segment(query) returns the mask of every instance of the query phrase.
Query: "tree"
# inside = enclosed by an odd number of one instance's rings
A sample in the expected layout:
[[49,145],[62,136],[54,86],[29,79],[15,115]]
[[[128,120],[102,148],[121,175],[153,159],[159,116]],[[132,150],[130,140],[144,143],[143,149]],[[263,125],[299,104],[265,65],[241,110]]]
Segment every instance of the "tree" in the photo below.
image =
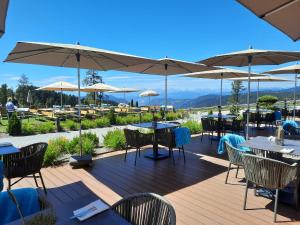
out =
[[134,107],[134,103],[133,99],[131,99],[130,106],[133,107]]
[[138,107],[139,106],[138,101],[136,101],[135,106],[136,107]]
[[4,106],[6,104],[8,96],[8,91],[7,84],[2,84],[0,90],[0,104],[2,104]]
[[235,114],[238,113],[239,113],[239,107],[238,107],[240,99],[241,93],[241,92],[245,90],[245,88],[242,83],[242,81],[236,80],[234,80],[231,85],[232,87],[230,100],[229,100],[232,104],[230,111],[230,112]]
[[265,95],[258,98],[258,103],[260,107],[263,107],[268,109],[272,109],[273,105],[278,101],[278,98],[275,96],[269,95]]
[[[93,85],[99,83],[104,83],[101,75],[98,75],[98,71],[94,70],[95,69],[91,69],[86,71],[86,77],[82,80],[83,85],[88,86]],[[88,93],[86,97],[88,101],[92,99],[97,99],[100,101],[100,105],[103,98],[103,94],[101,91],[100,93],[96,92],[94,93]]]
[[27,97],[29,89],[30,84],[31,85],[28,78],[25,74],[23,74],[18,81],[18,86],[16,90],[16,98],[21,106],[22,106],[26,105]]

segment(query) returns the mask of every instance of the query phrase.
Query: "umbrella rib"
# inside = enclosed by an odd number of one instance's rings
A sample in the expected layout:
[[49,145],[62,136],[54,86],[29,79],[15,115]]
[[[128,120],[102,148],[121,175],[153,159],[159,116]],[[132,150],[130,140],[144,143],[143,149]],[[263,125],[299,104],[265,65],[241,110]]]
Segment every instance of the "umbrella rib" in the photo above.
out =
[[[8,59],[3,62],[8,62],[21,59],[27,58],[38,55],[50,52],[52,51],[49,51],[49,50],[53,50],[51,49],[48,50],[48,51],[45,51],[33,54],[20,57],[17,57],[12,59]],[[16,54],[18,53],[14,53],[12,54]],[[25,53],[24,51],[23,53]]]
[[154,67],[154,64],[151,64],[150,66],[140,72],[141,73],[146,73],[146,71]]
[[259,16],[260,18],[264,18],[270,14],[274,13],[274,12],[283,8],[284,7],[285,7],[291,3],[292,3],[296,0],[290,0],[290,1],[283,3],[280,5],[270,10]]
[[[105,58],[118,63],[126,67],[130,66],[128,65],[123,63],[118,60],[116,60],[110,57],[106,56],[102,54],[96,53],[98,54],[104,58]],[[95,58],[98,58],[96,55]]]
[[172,60],[169,60],[179,67],[189,72],[189,73],[194,72],[185,67],[181,65],[177,62]]
[[104,67],[98,62],[89,54],[87,52],[87,56],[93,60],[98,66],[102,68],[102,70],[106,71],[107,69]]
[[273,60],[269,57],[266,55],[267,56],[263,56],[272,63],[276,65],[281,64],[279,63],[278,63],[274,60]]
[[[205,65],[210,66],[215,66],[222,62],[226,60],[228,58],[225,57],[226,58],[222,58],[213,63],[209,64],[211,63],[204,63]],[[228,57],[229,58],[232,58],[230,57],[232,56]],[[203,61],[205,61],[204,59]],[[202,62],[201,60],[200,62]]]
[[72,52],[68,54],[68,55],[65,59],[61,65],[61,67],[64,66],[64,65],[67,61],[74,53],[73,49]]

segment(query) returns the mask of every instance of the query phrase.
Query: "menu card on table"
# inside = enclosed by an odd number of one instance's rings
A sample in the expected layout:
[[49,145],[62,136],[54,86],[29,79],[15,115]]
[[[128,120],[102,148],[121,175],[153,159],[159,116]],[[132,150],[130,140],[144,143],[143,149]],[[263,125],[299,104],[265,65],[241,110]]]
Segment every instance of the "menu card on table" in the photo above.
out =
[[109,209],[109,206],[99,199],[77,210],[73,211],[73,215],[75,215],[71,218],[76,218],[81,221],[83,221],[91,217],[108,209]]

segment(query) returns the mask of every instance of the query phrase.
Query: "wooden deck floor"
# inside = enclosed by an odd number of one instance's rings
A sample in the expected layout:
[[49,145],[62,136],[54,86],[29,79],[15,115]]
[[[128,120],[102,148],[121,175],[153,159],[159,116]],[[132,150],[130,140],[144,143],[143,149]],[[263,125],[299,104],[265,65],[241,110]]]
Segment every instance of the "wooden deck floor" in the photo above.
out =
[[[60,204],[93,192],[111,205],[122,197],[135,192],[154,192],[164,196],[170,201],[175,208],[177,217],[177,224],[193,225],[200,224],[272,224],[273,212],[273,205],[272,201],[264,198],[256,197],[250,191],[248,201],[248,206],[249,210],[242,210],[245,185],[242,181],[243,176],[242,171],[237,180],[234,176],[236,173],[232,172],[229,178],[229,185],[224,183],[228,162],[224,156],[221,157],[216,154],[216,142],[211,145],[206,137],[201,144],[200,137],[194,137],[192,142],[186,149],[186,163],[184,164],[183,158],[179,156],[178,152],[175,152],[176,164],[174,165],[170,159],[155,162],[143,157],[138,158],[137,165],[134,167],[134,153],[131,152],[126,162],[123,161],[124,155],[122,151],[103,155],[95,159],[93,167],[89,169],[72,169],[67,165],[51,168],[46,168],[42,170],[45,182],[49,192],[48,196],[54,204]],[[279,204],[278,221],[285,224],[300,224],[300,212],[285,205]],[[28,178],[16,185],[20,187],[29,186],[34,186],[34,181]]]

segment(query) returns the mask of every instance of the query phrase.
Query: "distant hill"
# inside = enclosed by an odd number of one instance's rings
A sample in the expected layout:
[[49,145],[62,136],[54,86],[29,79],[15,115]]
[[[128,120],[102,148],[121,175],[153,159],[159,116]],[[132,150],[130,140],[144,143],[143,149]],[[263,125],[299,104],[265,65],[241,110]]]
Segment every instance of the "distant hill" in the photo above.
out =
[[[201,96],[191,99],[173,99],[175,98],[168,99],[168,104],[174,105],[177,108],[187,108],[191,107],[195,108],[202,107],[215,106],[219,104],[219,95],[215,94],[209,94]],[[290,89],[272,90],[266,90],[260,91],[259,96],[265,95],[269,95],[268,94],[276,96],[281,100],[288,99],[293,99],[293,95],[294,89],[292,88],[288,88]],[[164,104],[164,99],[162,98],[153,98],[153,100],[151,100],[151,103],[156,105],[160,105]],[[247,93],[243,93],[241,96],[240,100],[240,104],[245,104],[246,102],[247,97]],[[256,102],[256,91],[252,91],[254,92],[251,92],[250,102],[252,103]],[[229,102],[230,94],[229,96],[228,94],[223,96],[222,100],[223,104],[227,104]],[[297,99],[300,99],[300,87],[298,87],[296,92],[297,94]]]

